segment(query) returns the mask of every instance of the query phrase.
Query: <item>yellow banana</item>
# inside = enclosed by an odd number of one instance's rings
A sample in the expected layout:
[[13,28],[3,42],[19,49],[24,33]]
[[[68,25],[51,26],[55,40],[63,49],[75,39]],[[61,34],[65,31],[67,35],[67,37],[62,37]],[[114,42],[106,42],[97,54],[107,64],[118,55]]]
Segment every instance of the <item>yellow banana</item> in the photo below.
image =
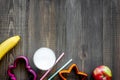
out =
[[10,50],[19,42],[20,38],[20,36],[14,36],[12,37],[11,37],[6,40],[0,44],[0,61],[4,55]]

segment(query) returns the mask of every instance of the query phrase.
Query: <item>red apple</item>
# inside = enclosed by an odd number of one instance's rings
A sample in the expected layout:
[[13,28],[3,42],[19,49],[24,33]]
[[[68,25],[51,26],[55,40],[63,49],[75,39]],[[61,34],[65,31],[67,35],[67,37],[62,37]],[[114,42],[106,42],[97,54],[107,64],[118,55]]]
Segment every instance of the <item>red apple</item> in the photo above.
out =
[[98,66],[98,67],[94,69],[93,74],[93,76],[94,80],[112,80],[112,74],[110,69],[108,69],[110,68],[104,65],[100,65],[102,66]]

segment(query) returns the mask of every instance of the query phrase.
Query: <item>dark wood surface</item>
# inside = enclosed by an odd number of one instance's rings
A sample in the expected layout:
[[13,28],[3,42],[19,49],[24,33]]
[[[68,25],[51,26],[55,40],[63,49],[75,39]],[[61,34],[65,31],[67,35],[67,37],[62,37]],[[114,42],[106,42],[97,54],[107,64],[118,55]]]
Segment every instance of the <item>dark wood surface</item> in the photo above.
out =
[[[57,58],[62,52],[65,52],[65,55],[59,63],[54,67],[50,73],[46,78],[46,80],[58,69],[66,62],[70,59],[72,58],[73,60],[74,61],[70,64],[76,63],[80,71],[85,71],[88,75],[88,80],[93,80],[91,76],[93,69],[102,64],[109,66],[111,68],[113,76],[113,80],[119,80],[120,78],[120,23],[120,0],[0,0],[0,43],[9,37],[10,37],[14,35],[20,35],[21,39],[18,45],[10,51],[3,58],[0,62],[0,80],[9,80],[9,78],[7,74],[8,65],[13,64],[13,62],[17,56],[23,55],[28,57],[31,66],[36,72],[38,77],[37,80],[39,80],[41,76],[46,72],[44,71],[38,70],[34,65],[32,60],[34,53],[38,48],[43,47],[48,47],[52,49],[55,53]],[[24,63],[20,63],[14,71],[15,74],[17,78],[17,80],[29,80],[30,76],[27,72],[24,67]],[[52,80],[60,80],[59,75],[58,75]]]

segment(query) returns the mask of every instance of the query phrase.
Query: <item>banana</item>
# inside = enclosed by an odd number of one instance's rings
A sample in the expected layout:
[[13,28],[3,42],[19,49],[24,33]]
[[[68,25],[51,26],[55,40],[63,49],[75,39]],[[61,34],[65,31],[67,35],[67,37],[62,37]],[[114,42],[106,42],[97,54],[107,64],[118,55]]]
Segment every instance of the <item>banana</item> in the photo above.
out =
[[12,37],[11,37],[6,40],[0,44],[0,61],[4,55],[10,50],[19,42],[20,38],[20,36],[14,36]]

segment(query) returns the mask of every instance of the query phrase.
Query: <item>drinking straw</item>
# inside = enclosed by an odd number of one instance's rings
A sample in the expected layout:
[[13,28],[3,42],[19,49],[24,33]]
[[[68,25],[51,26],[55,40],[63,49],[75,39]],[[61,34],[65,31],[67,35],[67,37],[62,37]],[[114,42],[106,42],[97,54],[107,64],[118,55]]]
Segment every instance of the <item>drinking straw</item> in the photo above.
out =
[[71,59],[66,63],[58,70],[47,80],[50,80],[54,77],[64,68],[71,62],[72,62],[72,59]]
[[[42,80],[43,80],[52,69],[51,67],[47,72],[46,70],[46,73],[39,79]],[[54,65],[56,65],[64,55],[64,53],[62,53],[58,58],[55,63]]]

